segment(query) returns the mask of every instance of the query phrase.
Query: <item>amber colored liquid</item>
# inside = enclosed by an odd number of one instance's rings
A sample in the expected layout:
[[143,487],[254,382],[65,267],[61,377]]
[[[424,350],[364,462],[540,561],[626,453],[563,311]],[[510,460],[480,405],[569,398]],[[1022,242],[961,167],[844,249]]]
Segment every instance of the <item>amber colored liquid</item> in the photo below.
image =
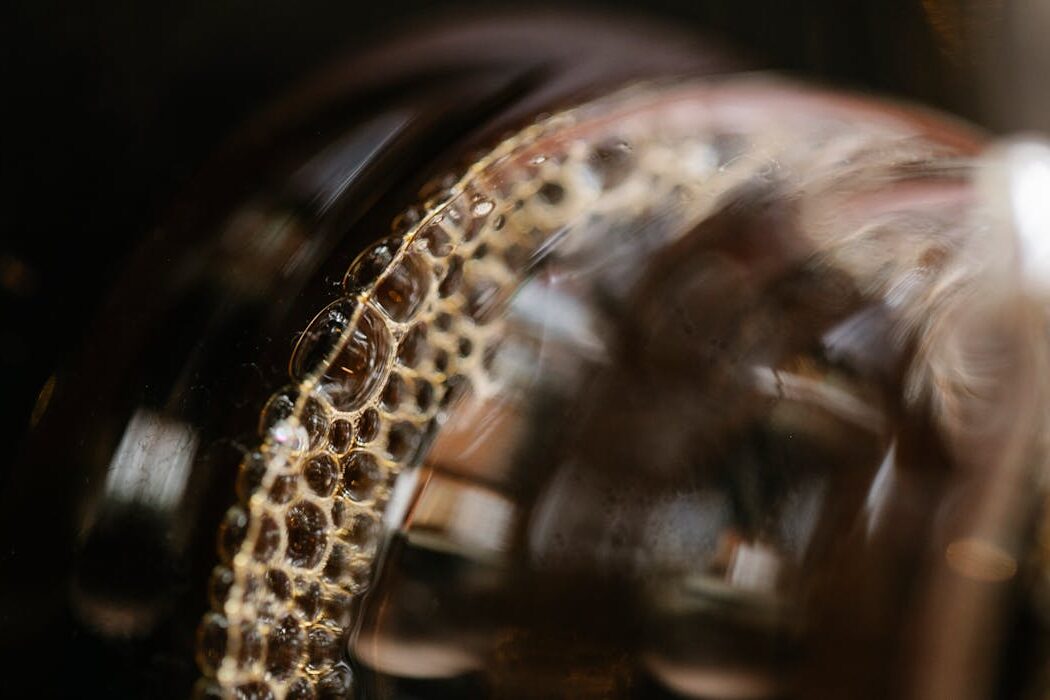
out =
[[[920,417],[900,412],[898,376],[907,359],[891,342],[886,314],[833,268],[795,260],[777,245],[790,228],[778,202],[748,197],[748,206],[728,206],[670,253],[646,262],[651,267],[629,291],[605,297],[603,341],[607,352],[599,359],[581,359],[562,347],[549,350],[528,399],[468,398],[456,406],[423,465],[399,533],[388,549],[351,643],[360,697],[645,698],[886,697],[901,679],[882,673],[907,633],[897,612],[913,592],[903,572],[916,568],[930,506],[938,500],[945,459]],[[890,472],[900,488],[885,502],[871,502]]]

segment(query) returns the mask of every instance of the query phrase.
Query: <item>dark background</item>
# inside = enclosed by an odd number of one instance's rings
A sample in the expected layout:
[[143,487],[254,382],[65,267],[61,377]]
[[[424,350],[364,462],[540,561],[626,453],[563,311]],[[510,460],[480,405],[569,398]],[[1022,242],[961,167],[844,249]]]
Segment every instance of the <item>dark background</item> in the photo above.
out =
[[[0,438],[7,447],[0,458],[0,477],[21,443],[36,395],[54,368],[73,352],[137,242],[162,219],[166,206],[244,120],[325,64],[404,27],[506,7],[523,8],[522,2],[339,1],[199,0],[144,2],[27,0],[9,5],[2,18],[3,90],[0,100],[0,416]],[[965,48],[965,28],[951,0],[816,0],[808,3],[777,0],[653,0],[642,2],[559,3],[605,14],[631,13],[661,20],[733,46],[755,64],[853,88],[910,97],[979,119],[973,55]]]

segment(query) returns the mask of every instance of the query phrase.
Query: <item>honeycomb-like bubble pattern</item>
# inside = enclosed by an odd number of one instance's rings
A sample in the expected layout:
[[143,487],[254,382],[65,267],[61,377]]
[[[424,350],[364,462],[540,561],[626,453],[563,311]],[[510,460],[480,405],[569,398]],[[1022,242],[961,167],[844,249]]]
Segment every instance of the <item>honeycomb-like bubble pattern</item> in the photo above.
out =
[[[450,404],[465,391],[489,392],[493,381],[486,375],[500,337],[501,313],[535,261],[556,246],[560,255],[571,256],[593,235],[615,236],[616,227],[600,223],[659,215],[667,231],[680,236],[716,208],[720,195],[781,167],[811,162],[813,142],[829,152],[829,134],[786,119],[782,130],[763,128],[763,140],[743,143],[747,111],[716,112],[706,86],[681,84],[656,88],[635,87],[543,119],[508,138],[457,177],[439,178],[421,194],[425,204],[398,217],[388,234],[349,265],[341,296],[320,312],[304,332],[290,362],[291,385],[274,395],[260,416],[261,446],[242,460],[237,480],[238,502],[225,515],[218,534],[219,560],[207,589],[211,607],[198,630],[199,695],[204,697],[297,699],[347,697],[353,681],[344,653],[352,599],[367,589],[382,536],[382,517],[397,475],[420,459]],[[856,274],[874,276],[875,262],[835,259]],[[843,159],[858,147],[854,125],[841,146]],[[877,135],[892,143],[911,134]],[[717,144],[735,143],[731,153]]]

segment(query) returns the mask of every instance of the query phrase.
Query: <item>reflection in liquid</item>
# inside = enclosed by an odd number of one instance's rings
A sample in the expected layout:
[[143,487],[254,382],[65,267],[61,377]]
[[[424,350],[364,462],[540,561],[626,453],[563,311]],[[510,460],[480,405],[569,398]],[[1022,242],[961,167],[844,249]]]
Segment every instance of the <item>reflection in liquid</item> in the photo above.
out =
[[[97,502],[87,509],[80,526],[84,550],[104,557],[83,568],[74,584],[73,598],[80,615],[91,625],[113,635],[124,636],[144,633],[155,624],[161,609],[149,593],[155,576],[164,576],[180,549],[185,546],[185,527],[175,525],[181,509],[198,440],[193,428],[141,410],[130,420],[107,472],[104,489]],[[150,539],[158,531],[169,531],[165,544],[150,546]],[[136,550],[134,554],[127,550],[129,544]],[[153,570],[142,570],[147,562]]]
[[187,482],[197,442],[192,428],[166,421],[160,416],[139,412],[130,420],[110,465],[103,497],[109,501],[136,505],[163,512],[170,512],[181,498]]
[[[430,79],[365,94],[385,107],[376,118],[354,102],[311,117],[298,152],[282,152],[202,225],[191,211],[181,231],[212,230],[189,254],[168,241],[152,257],[177,260],[158,297],[136,296],[106,336],[96,418],[80,427],[78,410],[44,416],[70,456],[84,461],[85,485],[55,497],[55,509],[79,513],[67,594],[76,618],[43,626],[42,638],[69,627],[89,640],[68,643],[79,684],[115,695],[180,694],[192,673],[193,619],[210,605],[197,632],[198,692],[207,697],[804,697],[973,696],[992,694],[1013,587],[1032,578],[1023,543],[1036,496],[1024,490],[1042,459],[1045,361],[1034,269],[1015,275],[1033,248],[1039,204],[1032,195],[1010,203],[996,152],[981,154],[976,137],[919,112],[760,78],[634,81],[619,73],[594,91],[593,73],[559,95],[572,98],[523,128],[518,120],[557,104],[536,71],[470,73],[458,65],[437,97]],[[58,584],[5,580],[22,601],[53,597],[66,566],[60,540],[51,551],[16,548],[18,567]],[[462,135],[489,112],[512,133],[447,177],[430,162],[464,161]],[[388,222],[382,212],[409,199],[401,182],[421,185],[420,204]]]
[[[813,562],[818,526],[837,527],[826,500],[847,496],[850,479],[866,480],[879,459],[886,422],[870,379],[857,381],[856,368],[839,365],[831,382],[822,354],[797,357],[790,348],[819,343],[820,327],[793,342],[783,328],[804,327],[820,314],[851,319],[850,290],[819,264],[795,273],[775,241],[792,227],[761,212],[779,201],[748,192],[739,204],[730,193],[709,224],[698,227],[672,258],[646,262],[656,269],[628,275],[593,264],[609,241],[595,234],[591,246],[551,247],[534,279],[512,302],[491,377],[502,385],[493,398],[468,397],[457,404],[429,453],[417,503],[405,521],[404,539],[371,603],[354,647],[360,659],[387,676],[449,678],[481,673],[496,695],[566,688],[579,695],[631,692],[645,673],[683,694],[768,695],[784,690],[767,663],[786,654],[800,623],[789,602]],[[420,557],[458,560],[456,583],[417,562]],[[689,342],[676,346],[664,335],[665,309],[689,330]],[[524,679],[498,659],[506,654],[529,666],[531,691],[522,691]],[[592,319],[590,334],[562,332],[565,316]],[[571,642],[544,628],[548,619],[581,638]],[[768,323],[788,303],[804,317]],[[655,312],[626,314],[633,294]],[[621,235],[620,247],[651,246],[653,241]],[[622,629],[593,628],[595,619],[623,620]],[[636,249],[619,257],[637,266],[647,258]],[[758,657],[750,640],[771,648],[772,657]],[[539,297],[552,305],[541,317],[532,305]],[[572,266],[575,259],[591,263],[582,274]],[[636,230],[621,218],[621,232]],[[538,279],[550,293],[536,293]]]
[[[277,397],[287,406],[264,423],[264,446],[241,465],[257,485],[228,516],[218,577],[230,579],[200,630],[200,666],[218,684],[204,689],[305,697],[352,690],[397,697],[408,678],[436,693],[633,695],[657,688],[689,696],[764,697],[837,691],[848,679],[826,669],[841,656],[866,660],[847,677],[877,695],[893,694],[907,680],[881,674],[881,662],[909,639],[875,624],[922,592],[887,584],[875,571],[922,560],[921,543],[953,532],[941,510],[966,493],[941,480],[974,456],[958,454],[975,420],[989,412],[982,388],[1040,360],[1017,347],[1022,329],[1000,310],[1016,304],[996,255],[974,259],[983,217],[973,206],[972,147],[962,136],[939,138],[904,118],[874,118],[855,103],[746,81],[714,87],[688,84],[634,88],[549,117],[507,139],[395,226],[408,229],[362,252],[344,279],[345,300],[333,302],[303,334],[290,365],[298,387]],[[350,423],[358,445],[341,460],[342,484],[319,492],[307,472],[333,448],[324,428],[334,419]],[[369,574],[377,551],[344,522],[381,518],[397,531],[375,582]],[[338,656],[302,651],[311,634],[330,640],[348,636],[358,679]],[[416,488],[399,520],[385,509],[405,470]],[[874,621],[859,635],[836,607],[846,596]],[[976,549],[955,540],[947,564],[972,573]],[[924,500],[911,513],[895,488]],[[310,594],[323,600],[320,615],[299,600]],[[931,424],[948,444],[928,443]]]
[[[875,619],[896,614],[915,590],[880,584],[878,570],[922,555],[924,532],[948,492],[935,473],[951,467],[937,447],[916,442],[928,409],[904,392],[924,374],[911,349],[916,341],[933,357],[951,340],[915,336],[916,329],[955,309],[951,277],[979,280],[983,270],[953,258],[970,237],[969,188],[960,160],[941,176],[932,161],[906,177],[895,173],[902,151],[881,162],[899,144],[883,131],[887,146],[850,140],[846,171],[814,184],[788,154],[737,151],[703,177],[709,204],[683,232],[640,207],[607,223],[570,225],[533,265],[530,280],[509,305],[498,351],[486,380],[498,386],[458,401],[424,461],[418,495],[387,558],[351,648],[368,671],[360,680],[382,697],[407,692],[530,696],[569,691],[575,696],[646,695],[658,687],[691,697],[774,697],[828,693],[847,680],[826,668],[830,659],[886,656],[907,638],[875,635]],[[900,679],[880,677],[876,663],[847,671],[851,688],[861,678],[874,698],[893,692]],[[948,563],[972,572],[979,564],[974,547],[953,542]],[[740,187],[716,184],[718,177],[733,183],[734,163],[752,178]],[[859,630],[840,604],[871,617]],[[844,148],[817,127],[830,151]],[[991,562],[984,569],[1006,571],[1007,564]],[[908,504],[919,493],[931,500]]]

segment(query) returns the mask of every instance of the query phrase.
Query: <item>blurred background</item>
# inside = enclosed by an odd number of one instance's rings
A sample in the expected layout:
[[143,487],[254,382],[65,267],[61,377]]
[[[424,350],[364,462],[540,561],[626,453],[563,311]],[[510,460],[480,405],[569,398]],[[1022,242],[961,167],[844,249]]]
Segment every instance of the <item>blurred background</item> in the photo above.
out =
[[[1040,0],[816,0],[788,4],[780,0],[670,0],[537,3],[399,0],[371,3],[307,0],[297,3],[231,0],[129,3],[34,0],[10,4],[0,25],[4,92],[0,102],[0,376],[0,437],[8,447],[0,458],[0,492],[8,485],[8,465],[17,459],[36,406],[46,405],[49,376],[76,352],[100,316],[110,288],[128,269],[138,269],[132,255],[172,212],[185,213],[195,181],[253,117],[329,66],[388,42],[397,33],[508,10],[530,15],[550,10],[673,29],[703,52],[734,57],[729,64],[777,72],[835,88],[919,102],[1000,133],[1049,130],[1050,96],[1040,82],[1050,73],[1050,54],[1042,49],[1050,5]],[[67,510],[50,480],[65,480],[65,491],[77,492],[81,465],[106,464],[83,434],[102,433],[108,405],[74,393],[72,418],[81,422],[65,439],[88,456],[59,452],[47,441],[48,462],[30,462],[26,469],[49,486],[47,504],[55,513]],[[47,517],[35,522],[20,515],[39,506],[23,488],[13,488],[19,508],[8,509],[3,535],[40,559],[47,557],[36,544],[47,541]],[[0,570],[41,572],[18,562],[14,547],[0,546]],[[115,384],[110,375],[86,375],[74,367],[72,387]],[[175,262],[151,259],[141,271],[150,290],[151,275],[165,276]],[[151,338],[157,342],[141,359],[180,354],[167,337]],[[167,249],[196,258],[190,229]],[[52,628],[37,626],[38,638],[67,624],[59,617]],[[640,33],[636,56],[646,52],[645,37],[666,35]],[[105,570],[105,580],[122,578],[119,567]],[[109,359],[112,336],[104,335],[103,357]],[[212,528],[204,527],[209,564]],[[92,667],[94,658],[79,651],[81,664]],[[30,607],[14,597],[12,609]],[[266,287],[265,307],[275,295]],[[416,168],[410,156],[400,166]],[[24,588],[43,587],[29,579]],[[139,552],[134,545],[115,551]]]
[[[55,366],[74,349],[129,255],[213,153],[250,116],[321,67],[404,28],[506,8],[523,9],[524,3],[399,0],[376,3],[311,0],[295,3],[234,0],[76,3],[65,0],[29,0],[7,4],[2,23],[3,83],[0,173],[0,382],[0,435],[6,445],[20,445],[35,399]],[[693,0],[616,1],[557,3],[604,15],[632,15],[694,33],[699,41],[730,47],[754,66],[785,71],[830,84],[916,99],[995,128],[1037,127],[1040,109],[1009,96],[1025,92],[1007,78],[1034,80],[1037,74],[1008,68],[1019,60],[993,40],[1011,20],[1022,29],[1036,24],[1008,19],[1008,5],[996,0],[813,0],[809,2]],[[1015,53],[1025,48],[1015,31],[1010,44]],[[1022,16],[1037,11],[1015,2]],[[5,466],[18,447],[0,459]],[[996,99],[984,87],[995,85]]]

